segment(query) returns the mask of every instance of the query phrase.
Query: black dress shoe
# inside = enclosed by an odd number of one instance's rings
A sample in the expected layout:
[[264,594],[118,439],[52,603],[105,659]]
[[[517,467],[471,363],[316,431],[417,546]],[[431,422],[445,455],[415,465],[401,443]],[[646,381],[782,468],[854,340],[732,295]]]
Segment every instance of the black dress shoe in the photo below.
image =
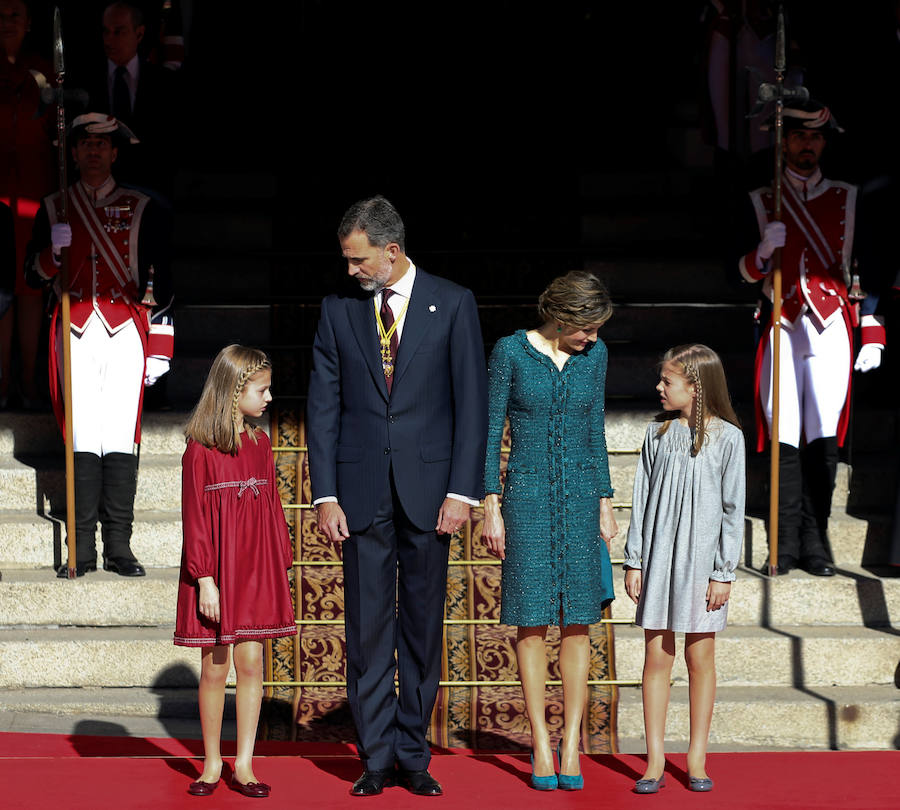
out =
[[384,769],[380,770],[366,770],[356,781],[349,792],[353,796],[372,796],[381,794],[385,787],[389,787],[394,785],[394,769]]
[[813,558],[815,559],[806,560],[801,563],[801,567],[808,573],[815,576],[830,577],[835,575],[835,570],[829,562],[820,558]]
[[[76,563],[75,572],[76,577],[81,577],[85,574],[91,572],[95,572],[97,569],[96,561],[92,562]],[[68,567],[67,563],[64,563],[58,568],[56,576],[64,579],[68,578]]]
[[399,780],[400,784],[415,795],[426,796],[439,796],[443,793],[441,785],[431,776],[427,770],[409,770],[399,769]]
[[776,570],[778,575],[784,575],[797,568],[797,562],[794,558],[788,557],[779,557],[777,568]]
[[146,575],[145,569],[137,560],[133,560],[109,558],[104,560],[103,565],[103,569],[126,577],[141,577]]

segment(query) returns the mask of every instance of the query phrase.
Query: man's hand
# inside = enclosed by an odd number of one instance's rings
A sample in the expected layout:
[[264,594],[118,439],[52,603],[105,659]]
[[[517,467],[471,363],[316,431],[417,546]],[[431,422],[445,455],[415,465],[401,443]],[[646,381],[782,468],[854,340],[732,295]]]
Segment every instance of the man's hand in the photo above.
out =
[[499,504],[499,498],[497,494],[492,493],[485,496],[484,519],[481,535],[490,552],[503,561],[505,558],[505,527]]
[[718,610],[725,605],[730,597],[731,586],[731,582],[722,582],[710,580],[706,595],[707,605],[707,612]]
[[435,528],[438,533],[447,534],[451,534],[460,528],[469,518],[470,512],[470,508],[468,504],[455,498],[445,498],[439,512],[437,524]]
[[641,569],[628,568],[625,573],[625,588],[627,594],[636,605],[638,603],[642,589],[642,573]]
[[212,576],[206,576],[198,579],[199,591],[199,607],[200,613],[216,623],[220,623],[220,600],[219,591]]
[[860,349],[853,369],[864,373],[879,368],[881,364],[882,356],[882,348],[874,344],[864,344]]
[[316,510],[318,528],[323,531],[329,541],[333,543],[339,543],[350,537],[345,514],[337,502],[324,502],[317,505]]
[[770,222],[765,226],[762,239],[757,249],[757,256],[764,261],[769,259],[774,253],[776,249],[784,246],[786,241],[786,227],[784,223],[776,221]]

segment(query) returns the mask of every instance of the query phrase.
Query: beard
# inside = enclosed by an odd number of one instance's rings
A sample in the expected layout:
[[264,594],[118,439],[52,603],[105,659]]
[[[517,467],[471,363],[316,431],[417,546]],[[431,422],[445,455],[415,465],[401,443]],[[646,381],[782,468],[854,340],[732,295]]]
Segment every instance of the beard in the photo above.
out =
[[382,266],[378,269],[370,276],[361,275],[357,277],[358,282],[363,290],[375,294],[381,291],[388,284],[392,270],[392,266],[389,261],[385,261]]

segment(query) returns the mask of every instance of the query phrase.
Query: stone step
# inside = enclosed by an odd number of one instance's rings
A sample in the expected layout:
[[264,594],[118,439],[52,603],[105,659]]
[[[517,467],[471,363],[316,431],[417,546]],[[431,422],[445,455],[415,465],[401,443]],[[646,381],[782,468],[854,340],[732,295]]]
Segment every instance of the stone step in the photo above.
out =
[[146,577],[126,578],[100,570],[71,581],[56,578],[53,572],[47,569],[29,571],[5,569],[0,587],[0,621],[5,628],[18,627],[46,628],[51,627],[154,627],[171,625],[175,622],[179,568],[149,569]]
[[[158,718],[200,718],[197,703],[197,681],[183,687],[120,687],[46,688],[38,687],[0,690],[0,703],[6,712],[52,715],[85,715],[89,717],[112,717],[116,716]],[[226,700],[226,718],[234,718],[234,700]],[[189,682],[193,671],[185,673]]]
[[[861,565],[876,566],[888,564],[891,542],[892,516],[883,514],[871,514],[864,519],[841,512],[834,508],[829,523],[829,538],[834,562],[840,567],[852,567]],[[768,562],[768,544],[767,519],[750,515],[746,515],[744,541],[740,560],[747,567],[759,570]],[[616,518],[620,533],[613,544],[613,557],[623,556],[624,545],[630,523],[630,511],[626,508],[619,508]],[[616,502],[621,502],[617,493]]]
[[[8,456],[0,458],[0,489],[4,494],[3,508],[13,510],[36,510],[38,514],[65,514],[65,484],[64,461],[62,456],[24,456],[12,461]],[[180,468],[181,452],[174,454],[149,454],[141,459],[134,508],[139,511],[150,510],[180,511],[181,491]]]
[[[63,514],[45,517],[30,512],[0,510],[0,570],[58,567],[66,553],[62,549],[66,537]],[[180,511],[137,511],[135,515],[134,531],[131,542],[131,547],[136,557],[148,568],[173,567],[180,565],[182,534]],[[98,554],[103,547],[98,530]]]
[[175,646],[172,642],[173,626],[158,627],[77,628],[10,630],[0,631],[0,688],[19,688],[35,686],[72,687],[127,687],[131,686],[152,687],[192,686],[198,682],[200,667],[200,652],[195,649]]
[[[172,626],[158,626],[35,628],[0,630],[0,689],[31,686],[58,687],[188,686],[199,671],[199,653],[172,645]],[[842,686],[893,685],[896,663],[900,655],[900,633],[895,629],[788,627],[780,628],[733,627],[718,636],[717,669],[720,686],[791,686],[810,689],[838,685]],[[643,660],[643,635],[639,628],[621,626],[616,629],[616,675],[623,679],[639,679]],[[684,641],[679,637],[673,676],[675,684],[686,684],[687,677],[680,651]]]
[[[0,456],[50,456],[57,455],[61,458],[64,451],[63,444],[52,413],[24,413],[0,412]],[[142,423],[142,435],[141,454],[142,460],[152,454],[181,454],[184,450],[185,442],[183,430],[189,416],[187,411],[160,412],[145,412]]]
[[[894,685],[882,686],[853,686],[810,688],[772,687],[721,687],[717,691],[710,736],[711,745],[728,745],[730,750],[742,746],[766,748],[835,749],[895,749],[900,708],[900,696]],[[618,730],[620,738],[639,739],[643,737],[643,718],[640,689],[619,689]],[[689,734],[689,703],[687,686],[672,687],[666,727],[666,740],[680,744],[687,741]]]
[[[735,686],[760,687],[773,686],[816,687],[893,684],[900,651],[900,629],[889,627],[881,629],[858,627],[802,627],[786,625],[767,627],[732,626],[716,636],[716,657],[717,679],[719,687]],[[616,626],[616,672],[619,679],[640,679],[644,656],[644,635],[640,627]],[[676,633],[676,653],[672,676],[674,685],[686,685],[688,677],[683,655],[684,637]]]

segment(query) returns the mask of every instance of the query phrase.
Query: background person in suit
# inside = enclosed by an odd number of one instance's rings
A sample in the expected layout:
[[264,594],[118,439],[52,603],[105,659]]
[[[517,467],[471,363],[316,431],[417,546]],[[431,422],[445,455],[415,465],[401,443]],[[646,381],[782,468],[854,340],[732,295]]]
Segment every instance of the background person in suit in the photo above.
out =
[[[443,789],[426,771],[431,757],[425,735],[439,684],[443,613],[450,534],[462,526],[481,496],[487,414],[486,369],[481,331],[474,297],[469,290],[423,272],[405,254],[405,229],[396,208],[379,196],[355,203],[344,216],[337,233],[350,275],[358,280],[363,294],[350,297],[330,296],[324,299],[314,347],[307,416],[310,473],[318,525],[331,541],[343,543],[348,696],[357,731],[359,754],[365,770],[350,792],[354,795],[375,795],[397,778],[413,793],[438,796]],[[398,670],[399,694],[394,691],[394,670]]]

